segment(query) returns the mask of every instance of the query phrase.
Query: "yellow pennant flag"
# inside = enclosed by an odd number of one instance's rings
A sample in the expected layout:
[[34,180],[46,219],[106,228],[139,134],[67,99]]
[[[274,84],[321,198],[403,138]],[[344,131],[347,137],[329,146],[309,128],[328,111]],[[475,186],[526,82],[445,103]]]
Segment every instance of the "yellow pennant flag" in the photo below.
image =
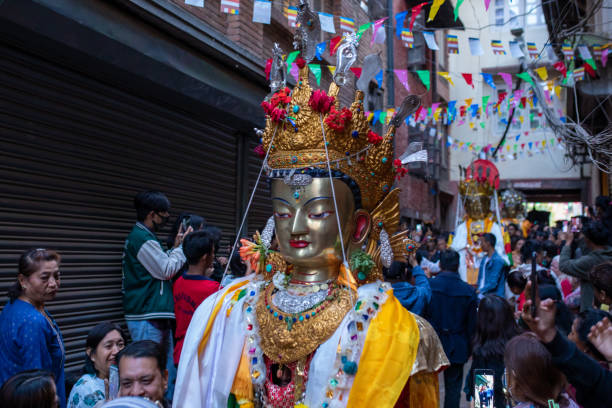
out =
[[438,121],[442,110],[441,108],[437,108],[435,112],[433,114],[434,120],[437,121]]
[[531,108],[535,107],[534,106],[533,102],[533,98],[531,96],[529,99],[528,97],[528,102]]
[[561,99],[561,86],[558,86],[558,85],[554,87],[554,90],[556,94],[558,99]]
[[467,98],[469,99],[465,99],[465,102],[468,107],[471,106],[472,100],[472,98]]
[[519,117],[519,120],[522,125],[524,121],[524,118],[521,114]]
[[448,81],[450,84],[450,85],[454,86],[454,84],[451,77],[450,76],[448,72],[438,72],[438,74]]
[[368,122],[372,120],[374,115],[373,111],[372,113],[371,111],[368,115],[367,120]]
[[386,123],[388,124],[393,117],[394,113],[395,113],[395,109],[393,108],[389,108],[387,111]]
[[446,1],[444,0],[434,0],[432,6],[431,4],[430,12],[428,18],[428,22],[433,20],[438,12],[440,7]]
[[332,65],[328,65],[327,67],[331,73],[332,77],[335,73],[336,67]]
[[541,142],[543,148],[544,147],[546,146],[546,140],[542,140],[542,144]]
[[548,79],[548,73],[546,67],[542,67],[535,69],[535,71],[542,80],[545,81]]
[[510,151],[510,145],[506,145],[506,150],[509,151]]
[[474,122],[470,122],[469,124],[471,129],[473,129],[475,125]]

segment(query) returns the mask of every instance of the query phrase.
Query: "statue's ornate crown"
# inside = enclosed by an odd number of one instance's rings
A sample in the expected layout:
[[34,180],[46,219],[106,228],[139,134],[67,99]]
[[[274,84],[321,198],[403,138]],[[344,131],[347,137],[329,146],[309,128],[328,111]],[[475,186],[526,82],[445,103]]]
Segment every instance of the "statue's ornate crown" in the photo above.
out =
[[466,196],[492,196],[495,190],[494,186],[486,181],[478,181],[474,179],[471,179],[466,181],[461,181],[459,184],[459,191],[461,195]]
[[360,188],[362,207],[371,211],[391,189],[394,176],[393,163],[393,135],[396,127],[391,124],[384,137],[380,137],[370,130],[364,111],[362,91],[356,91],[354,101],[349,108],[341,107],[337,97],[339,88],[333,81],[327,94],[321,90],[312,91],[309,82],[309,67],[301,62],[298,82],[292,93],[286,88],[277,92],[267,101],[262,104],[266,113],[266,128],[263,134],[263,146],[266,151],[274,137],[267,164],[267,170],[271,176],[281,176],[287,171],[313,169],[327,170],[327,159],[322,127],[327,141],[327,151],[332,171],[338,171],[350,177]]

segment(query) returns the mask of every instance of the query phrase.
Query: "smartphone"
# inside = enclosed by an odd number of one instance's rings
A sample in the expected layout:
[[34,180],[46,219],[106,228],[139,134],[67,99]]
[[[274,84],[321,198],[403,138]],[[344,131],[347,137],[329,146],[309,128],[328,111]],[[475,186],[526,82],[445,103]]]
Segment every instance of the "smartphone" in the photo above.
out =
[[494,371],[490,369],[475,369],[473,374],[474,376],[473,380],[474,392],[475,408],[494,408]]
[[568,221],[566,220],[563,221],[562,231],[564,232],[568,232]]
[[421,224],[417,224],[416,227],[416,231],[421,232],[422,232],[422,226]]
[[538,287],[537,270],[536,259],[537,255],[536,251],[533,251],[532,256],[532,265],[530,278],[531,284],[531,291],[530,295],[531,303],[531,307],[530,312],[532,317],[535,318],[537,313],[536,299],[538,292]]
[[119,388],[119,380],[118,367],[113,364],[110,366],[109,377],[109,395],[107,399],[110,400],[114,399],[118,396]]
[[182,231],[185,232],[189,226],[191,222],[191,216],[187,216],[183,218],[182,223]]
[[571,218],[571,232],[579,232],[581,229],[581,220],[579,216],[577,216]]

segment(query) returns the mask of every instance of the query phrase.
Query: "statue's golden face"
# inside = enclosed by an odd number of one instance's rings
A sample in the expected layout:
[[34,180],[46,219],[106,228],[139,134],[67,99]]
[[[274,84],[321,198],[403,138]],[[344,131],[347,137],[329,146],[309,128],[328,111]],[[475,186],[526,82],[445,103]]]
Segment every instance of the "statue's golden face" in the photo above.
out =
[[490,210],[490,197],[486,195],[466,195],[465,207],[466,213],[473,219],[483,219],[489,214]]
[[[271,191],[276,228],[276,234],[279,245],[279,251],[288,262],[301,269],[324,269],[333,270],[337,276],[339,265],[342,261],[342,254],[338,232],[338,227],[330,182],[329,178],[313,178],[311,184],[297,189],[287,184],[281,179],[273,179]],[[352,222],[355,209],[353,194],[347,185],[339,180],[333,180],[344,244],[348,244],[352,228]]]

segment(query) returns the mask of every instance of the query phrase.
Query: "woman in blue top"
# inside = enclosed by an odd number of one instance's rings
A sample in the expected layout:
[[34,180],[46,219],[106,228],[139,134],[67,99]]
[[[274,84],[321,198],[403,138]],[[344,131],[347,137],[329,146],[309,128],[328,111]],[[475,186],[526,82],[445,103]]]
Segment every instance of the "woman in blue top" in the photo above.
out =
[[60,286],[59,268],[60,255],[53,251],[42,249],[32,249],[23,253],[19,260],[18,282],[9,290],[10,301],[5,306],[0,316],[0,386],[10,377],[20,372],[33,369],[49,370],[54,375],[60,408],[66,408],[64,369],[65,351],[59,327],[45,308],[45,303],[54,299]]

